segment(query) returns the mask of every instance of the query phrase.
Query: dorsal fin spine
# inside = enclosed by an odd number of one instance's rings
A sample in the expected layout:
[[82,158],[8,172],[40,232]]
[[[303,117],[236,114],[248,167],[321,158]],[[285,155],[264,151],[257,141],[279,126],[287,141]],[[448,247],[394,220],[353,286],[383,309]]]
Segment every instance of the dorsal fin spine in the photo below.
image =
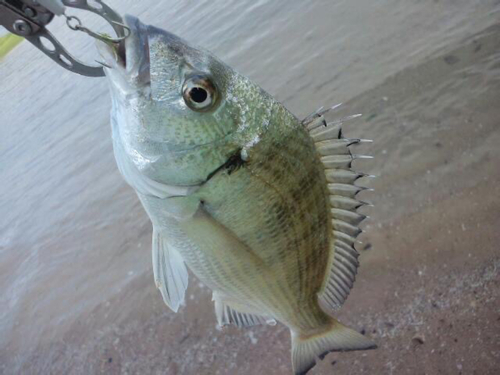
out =
[[346,210],[351,211],[355,210],[360,207],[367,204],[365,202],[351,198],[342,196],[340,195],[331,195],[330,198],[331,207],[333,208],[337,208]]
[[358,213],[347,210],[335,208],[334,208],[330,210],[333,216],[333,217],[338,218],[344,221],[348,222],[353,225],[359,225],[366,217],[366,216]]
[[348,223],[338,219],[333,219],[332,222],[333,228],[337,230],[345,232],[354,237],[355,237],[361,233],[362,231],[359,227],[355,226],[352,225]]
[[359,254],[354,247],[358,235],[362,232],[358,225],[367,217],[357,212],[358,208],[370,204],[356,198],[359,192],[370,189],[356,185],[355,182],[362,177],[374,177],[365,173],[357,172],[351,169],[354,160],[372,158],[362,154],[352,153],[349,147],[358,144],[372,142],[366,139],[354,138],[344,138],[342,130],[343,122],[359,117],[360,115],[348,116],[339,120],[327,123],[323,115],[327,112],[321,109],[306,118],[303,122],[315,144],[316,149],[324,169],[325,177],[328,183],[328,190],[330,194],[330,203],[331,223],[333,232],[332,251],[330,258],[330,272],[318,297],[330,308],[340,307],[347,297],[354,283],[359,263],[358,259]]

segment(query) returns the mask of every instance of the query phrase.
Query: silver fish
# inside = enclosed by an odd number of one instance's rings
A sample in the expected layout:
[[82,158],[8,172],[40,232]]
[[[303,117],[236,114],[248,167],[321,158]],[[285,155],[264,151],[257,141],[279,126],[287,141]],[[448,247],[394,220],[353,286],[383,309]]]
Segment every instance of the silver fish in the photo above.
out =
[[356,199],[357,193],[365,188],[355,185],[355,181],[365,175],[351,170],[351,163],[356,157],[348,147],[364,140],[343,138],[339,123],[326,124],[323,111],[316,112],[301,121],[262,89],[203,49],[193,47],[175,35],[140,22],[137,18],[126,16],[125,22],[132,32],[120,49],[98,42],[110,88],[112,100],[111,120],[114,152],[119,170],[125,179],[136,191],[153,224],[153,266],[155,282],[168,306],[176,312],[183,301],[188,282],[187,265],[198,278],[212,290],[218,324],[244,326],[278,321],[290,328],[292,340],[292,361],[295,374],[304,374],[328,352],[375,348],[374,343],[363,335],[342,325],[332,316],[332,312],[343,304],[353,285],[358,265],[358,254],[354,247],[355,238],[360,233],[359,224],[366,217],[355,210],[365,203]]

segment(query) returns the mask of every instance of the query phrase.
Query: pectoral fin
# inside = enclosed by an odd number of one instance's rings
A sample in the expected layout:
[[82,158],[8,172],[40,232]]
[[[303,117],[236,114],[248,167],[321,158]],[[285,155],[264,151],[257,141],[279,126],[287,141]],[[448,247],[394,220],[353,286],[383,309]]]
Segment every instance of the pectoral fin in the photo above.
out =
[[153,227],[152,253],[153,263],[153,268],[155,283],[162,295],[164,301],[174,312],[178,312],[179,306],[184,302],[185,291],[188,285],[188,273],[182,257],[177,250],[170,245],[164,236]]
[[213,217],[208,211],[205,204],[201,203],[197,211],[190,219],[179,223],[180,227],[189,240],[197,246],[209,260],[212,273],[206,281],[211,284],[214,292],[215,309],[219,325],[234,324],[240,327],[273,322],[261,306],[253,306],[252,302],[261,291],[264,279],[271,283],[273,282],[273,277],[264,261],[232,231]]
[[264,263],[251,248],[240,240],[233,232],[209,214],[201,202],[197,211],[192,217],[181,222],[179,222],[179,226],[188,237],[201,248],[212,256],[228,259],[237,257],[238,264],[245,265],[249,267],[264,267]]

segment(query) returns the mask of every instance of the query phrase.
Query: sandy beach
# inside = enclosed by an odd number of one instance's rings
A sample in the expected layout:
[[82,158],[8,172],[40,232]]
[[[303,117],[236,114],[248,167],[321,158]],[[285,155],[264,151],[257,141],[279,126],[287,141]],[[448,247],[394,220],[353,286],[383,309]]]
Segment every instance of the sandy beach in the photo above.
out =
[[[337,315],[339,320],[376,340],[379,348],[372,351],[328,354],[309,374],[463,374],[492,375],[500,373],[500,2],[486,1],[316,1],[308,5],[298,1],[220,1],[196,3],[188,1],[140,2],[109,1],[119,12],[139,15],[143,20],[165,28],[211,50],[266,89],[301,118],[321,106],[345,103],[330,119],[361,112],[363,116],[344,125],[346,136],[373,139],[374,143],[358,147],[375,159],[356,161],[355,168],[378,176],[360,183],[375,189],[360,197],[375,204],[362,210],[371,218],[364,223],[359,246],[361,267],[353,291]],[[283,325],[217,329],[211,292],[191,274],[185,304],[176,315],[165,306],[153,282],[151,262],[151,225],[132,189],[121,179],[114,162],[108,121],[109,97],[104,80],[79,77],[60,69],[25,41],[0,62],[0,181],[0,374],[244,374],[291,374],[289,331]],[[92,43],[82,36],[71,44],[87,58],[94,55]],[[73,39],[61,22],[54,27],[66,44]]]

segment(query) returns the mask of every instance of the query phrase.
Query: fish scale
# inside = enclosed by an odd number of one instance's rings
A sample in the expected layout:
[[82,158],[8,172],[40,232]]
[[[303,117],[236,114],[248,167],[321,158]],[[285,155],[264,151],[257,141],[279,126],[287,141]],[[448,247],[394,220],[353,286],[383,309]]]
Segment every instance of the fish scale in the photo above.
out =
[[[308,301],[309,297],[318,293],[323,282],[325,275],[330,246],[329,239],[331,230],[329,225],[314,225],[315,221],[304,220],[303,215],[313,209],[316,214],[314,218],[323,218],[322,223],[328,223],[329,217],[326,186],[321,174],[322,169],[304,129],[300,122],[283,110],[275,112],[275,117],[271,119],[271,124],[282,124],[286,121],[290,122],[288,134],[284,134],[283,126],[269,129],[268,137],[253,149],[248,162],[239,170],[228,177],[223,175],[221,183],[230,186],[231,194],[217,186],[217,177],[213,178],[199,190],[198,194],[209,206],[213,199],[222,200],[221,206],[217,205],[217,209],[209,209],[210,213],[214,212],[214,218],[233,232],[262,258],[280,266],[287,278],[271,280],[289,290],[274,297],[279,300],[283,295],[294,296],[297,301],[293,307],[293,311],[301,311],[305,322],[296,322],[291,318],[287,323],[299,326],[313,325],[317,323],[313,318],[318,311],[311,310],[308,304],[300,305],[302,297]],[[250,211],[250,216],[260,216],[254,221],[255,227],[250,232],[252,236],[246,235],[248,223],[244,220],[235,223],[232,219],[232,209],[247,209],[254,205],[258,198],[241,192],[241,186],[250,186],[250,190],[259,191],[258,195],[267,198],[267,210]],[[277,244],[272,241],[259,242],[256,237],[270,221],[275,226],[267,229],[270,239],[277,234],[281,241]],[[260,292],[270,287],[259,282],[257,271],[247,283],[258,283]],[[285,222],[279,225],[274,219],[281,209],[286,209]],[[288,249],[284,258],[273,259],[282,254],[274,250],[278,249]],[[233,196],[240,201],[238,206],[233,205]],[[279,315],[274,311],[265,311],[274,316]],[[246,197],[246,201],[241,201],[242,196]],[[221,197],[219,191],[225,191]],[[310,178],[312,173],[317,178]],[[230,179],[229,184],[223,179]],[[218,197],[212,199],[212,194]],[[240,178],[243,173],[245,177]]]

